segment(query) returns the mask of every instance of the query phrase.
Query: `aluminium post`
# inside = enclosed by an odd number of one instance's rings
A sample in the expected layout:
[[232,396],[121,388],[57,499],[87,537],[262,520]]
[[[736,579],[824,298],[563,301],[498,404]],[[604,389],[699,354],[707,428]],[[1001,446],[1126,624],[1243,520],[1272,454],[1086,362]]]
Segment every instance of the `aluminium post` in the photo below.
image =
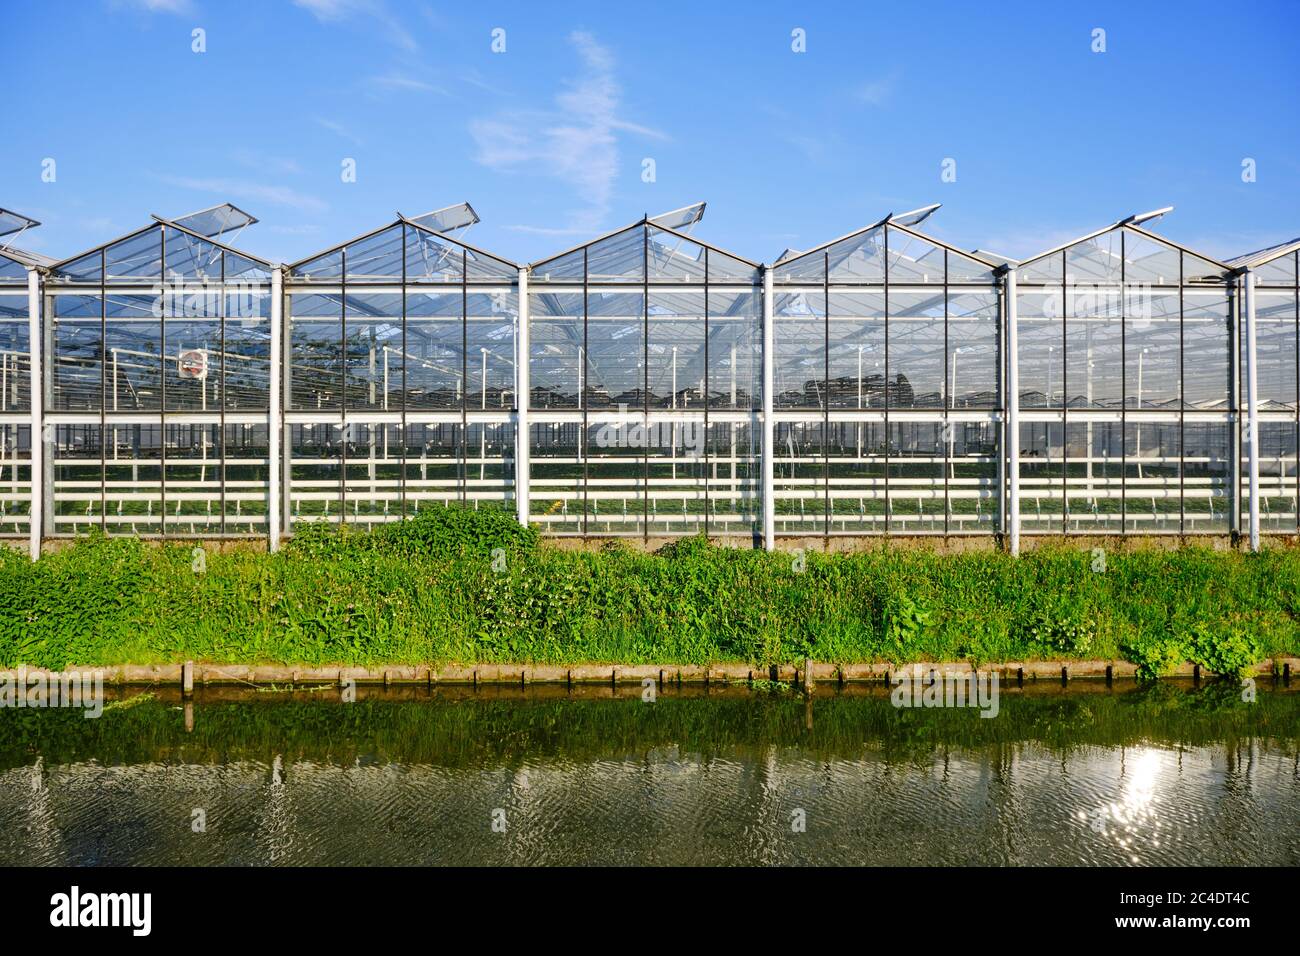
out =
[[1242,302],[1245,315],[1246,386],[1247,394],[1246,423],[1248,471],[1249,545],[1252,553],[1260,550],[1259,465],[1259,435],[1255,276],[1252,270],[1246,269],[1242,275]]
[[1004,277],[1004,293],[1006,324],[1006,417],[1004,458],[1006,462],[1007,500],[1007,519],[1006,524],[1010,554],[1018,555],[1020,547],[1020,523],[1019,398],[1017,273],[1015,267],[1008,267]]
[[516,337],[515,384],[516,418],[515,490],[518,522],[524,527],[528,527],[530,519],[530,475],[528,406],[530,401],[528,268],[524,266],[518,270],[518,300],[517,311],[518,331]]
[[30,407],[31,420],[30,431],[30,499],[29,513],[30,557],[34,561],[40,557],[45,498],[44,489],[44,437],[43,426],[44,364],[42,360],[43,332],[42,334],[40,276],[36,269],[28,268],[29,367]]
[[281,507],[280,470],[282,466],[280,451],[284,400],[281,390],[281,373],[283,329],[282,325],[283,303],[282,270],[278,267],[271,269],[269,382],[268,406],[268,547],[271,552],[279,549],[281,534]]
[[774,406],[774,368],[775,354],[773,280],[773,273],[770,267],[762,266],[763,284],[762,408],[763,412],[762,441],[761,495],[763,522],[763,543],[765,550],[772,551],[775,547],[774,457],[775,451]]

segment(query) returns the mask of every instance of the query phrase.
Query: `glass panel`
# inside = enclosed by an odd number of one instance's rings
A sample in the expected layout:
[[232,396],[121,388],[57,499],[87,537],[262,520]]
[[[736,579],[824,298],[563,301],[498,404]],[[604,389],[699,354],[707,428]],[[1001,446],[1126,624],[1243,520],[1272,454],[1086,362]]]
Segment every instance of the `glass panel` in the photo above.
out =
[[1063,528],[1064,498],[1064,426],[1058,422],[1022,422],[1020,426],[1020,510],[1022,530],[1026,532],[1061,532]]
[[945,276],[945,249],[894,227],[887,227],[889,235],[889,280],[891,284],[943,284]]
[[517,320],[517,293],[495,292],[491,293],[474,293],[467,296],[467,316],[466,325],[468,376],[467,408],[502,411],[515,408],[514,378],[515,374],[515,328]]
[[761,363],[762,335],[762,317],[761,294],[753,291],[736,292],[709,292],[708,346],[709,406],[713,408],[748,409],[761,407],[762,368]]
[[1125,519],[1127,532],[1139,534],[1179,533],[1180,528],[1180,456],[1181,448],[1179,423],[1148,423],[1129,420],[1125,425],[1126,440]]
[[465,494],[467,505],[475,508],[485,504],[512,508],[514,500],[515,462],[515,426],[508,422],[480,422],[470,421],[467,427],[466,462],[466,489]]
[[108,246],[105,250],[106,282],[158,282],[163,278],[161,257],[162,253],[162,227],[158,226]]
[[1180,349],[1180,306],[1178,293],[1143,290],[1135,294],[1132,289],[1126,304],[1125,371],[1126,406],[1130,408],[1159,408],[1176,409],[1179,403]]
[[1119,285],[1123,275],[1123,229],[1114,229],[1091,239],[1076,243],[1065,250],[1066,280],[1068,284],[1079,285],[1094,284],[1104,286]]
[[648,322],[648,373],[649,403],[651,408],[689,409],[703,407],[705,387],[705,297],[702,290],[698,292],[666,293],[651,293]]
[[945,450],[944,422],[890,422],[890,453],[887,488],[889,503],[889,528],[892,533],[944,532],[945,526]]
[[648,478],[647,489],[648,533],[654,535],[699,533],[705,531],[706,497],[706,435],[702,416],[697,418],[668,419],[657,417],[653,419],[647,434]]
[[31,500],[31,429],[30,425],[11,424],[0,424],[0,536],[27,534],[30,528]]
[[585,505],[583,430],[581,422],[533,422],[530,429],[530,520],[540,525],[544,533],[578,534],[583,532],[583,513]]
[[346,395],[348,408],[362,410],[397,410],[401,409],[402,361],[402,297],[400,293],[367,293],[358,295],[348,294],[345,303],[345,327]]
[[96,295],[58,295],[53,297],[52,338],[53,364],[51,371],[51,408],[57,411],[80,411],[99,410],[102,404],[102,327],[101,322],[102,298]]
[[270,295],[263,291],[227,295],[223,365],[225,398],[227,410],[267,410],[270,380],[270,340],[271,330],[269,318]]
[[644,460],[646,441],[645,428],[640,415],[632,415],[620,421],[591,422],[587,427],[588,473],[587,491],[588,533],[593,535],[614,534],[642,534],[644,527],[644,500],[645,470]]
[[1295,409],[1297,401],[1297,303],[1294,291],[1277,293],[1260,291],[1256,293],[1256,335],[1257,379],[1259,408],[1263,410]]
[[1294,288],[1297,280],[1297,257],[1300,253],[1292,252],[1257,267],[1253,270],[1256,276],[1256,286],[1282,286]]
[[1071,408],[1118,408],[1122,401],[1123,369],[1122,297],[1118,287],[1084,283],[1070,286],[1067,290],[1066,305],[1067,311],[1066,374]]
[[464,428],[460,422],[412,423],[406,425],[405,470],[405,513],[409,516],[417,515],[432,505],[460,505],[463,495],[464,461]]
[[468,256],[461,247],[423,231],[406,227],[407,282],[430,282],[457,283],[461,282]]
[[533,282],[581,283],[584,278],[584,270],[586,247],[581,247],[551,259],[540,262],[531,268],[529,279]]
[[761,530],[762,513],[760,447],[761,429],[748,423],[711,422],[708,429],[709,447],[708,480],[709,510],[709,532],[712,537],[741,536],[747,537]]
[[1189,533],[1202,532],[1227,533],[1230,524],[1231,460],[1231,426],[1227,423],[1208,423],[1186,422],[1184,426],[1184,477],[1183,486],[1185,531]]
[[828,469],[831,519],[830,530],[837,533],[865,534],[882,533],[885,529],[885,431],[883,423],[831,421],[829,425]]
[[101,282],[103,258],[101,250],[96,250],[67,263],[57,270],[57,275],[60,279],[79,282]]
[[[825,392],[831,407],[840,409],[883,408],[886,400],[886,348],[885,297],[883,292],[831,292],[830,300],[829,382]],[[913,404],[912,388],[905,375],[899,378],[899,365],[888,368],[890,400],[895,406]],[[821,387],[825,374],[816,369],[813,385],[817,390],[812,397],[818,405],[823,405]],[[942,362],[942,299],[940,295],[940,332],[938,355]],[[909,312],[909,299],[900,297],[898,305],[904,313]],[[810,295],[808,300],[816,305],[821,296]],[[895,307],[894,296],[890,297],[890,309]],[[941,371],[934,382],[943,380]],[[805,401],[809,398],[805,382]]]
[[992,409],[1000,407],[1000,298],[998,292],[950,291],[948,303],[948,356],[947,383],[952,407]]
[[1042,258],[1035,259],[1017,267],[1017,284],[1033,285],[1037,284],[1057,286],[1062,284],[1065,266],[1065,252],[1056,252]]
[[162,227],[166,253],[165,275],[168,281],[194,280],[208,279],[220,281],[222,277],[222,251],[218,246],[178,230]]
[[[822,422],[798,423],[776,422],[774,428],[775,453],[773,457],[775,526],[777,534],[822,534],[826,527],[826,466]],[[846,486],[854,488],[854,478],[858,469],[850,462],[835,473],[836,490]]]
[[317,422],[288,425],[290,457],[289,476],[290,514],[285,522],[287,526],[306,521],[323,520],[336,522],[340,520],[340,462],[343,426],[331,423]]
[[675,281],[702,284],[705,278],[705,250],[702,246],[671,233],[652,227],[648,227],[648,257],[649,277],[651,281]]
[[51,464],[53,479],[53,531],[56,535],[83,534],[94,528],[103,528],[102,484],[103,436],[101,425],[55,425],[55,438]]
[[[407,319],[405,363],[407,409],[461,409],[464,400],[465,352],[465,330],[462,318],[464,298],[461,290],[444,292],[407,292]],[[389,375],[394,375],[401,362],[396,361]],[[400,360],[401,354],[389,353],[393,360]]]
[[[825,406],[826,339],[825,296],[820,292],[800,292],[791,294],[777,294],[774,304],[774,403],[777,408],[816,408]],[[851,337],[856,325],[850,318],[848,333]]]
[[583,367],[585,354],[584,340],[583,297],[581,293],[558,294],[550,293],[532,293],[530,297],[529,324],[531,407],[540,409],[551,408],[578,408],[584,373]]
[[337,409],[341,407],[342,321],[341,297],[335,295],[293,294],[288,297],[289,319],[289,367],[287,373],[291,408],[297,410]]
[[336,250],[303,262],[290,270],[291,277],[307,280],[338,280],[342,274],[342,250]]
[[[1297,530],[1297,428],[1294,422],[1268,422],[1260,422],[1259,445],[1260,517],[1261,530],[1266,532],[1294,534]],[[1248,500],[1243,495],[1243,506],[1248,506]]]
[[1121,425],[1117,422],[1070,421],[1067,427],[1067,531],[1088,534],[1107,534],[1121,532],[1123,440]]
[[226,424],[223,447],[226,458],[225,501],[226,523],[225,527],[227,535],[263,533],[267,530],[267,516],[270,468],[268,426],[263,424]]
[[222,353],[220,313],[222,305],[220,292],[204,292],[190,295],[163,295],[165,357],[163,367],[166,383],[166,404],[168,410],[216,410],[220,408],[220,393]]
[[623,404],[633,408],[641,407],[644,400],[644,319],[645,299],[641,293],[594,292],[588,294],[588,342],[586,400],[589,408],[616,407]]
[[400,518],[402,514],[402,426],[398,423],[368,423],[349,420],[343,430],[344,478],[344,521],[364,526]]
[[587,261],[588,281],[594,283],[643,281],[645,274],[645,227],[638,225],[590,244],[587,248]]
[[0,295],[0,412],[16,412],[29,410],[31,402],[31,367],[28,305],[27,296]]
[[1180,250],[1163,243],[1157,242],[1148,237],[1130,230],[1125,230],[1124,245],[1126,260],[1125,283],[1146,286],[1178,286],[1180,282]]
[[[905,293],[891,292],[889,299],[888,346],[889,377],[894,387],[889,396],[891,407],[940,408],[944,406],[946,366],[945,357],[945,293],[940,287],[932,293]],[[836,377],[832,389],[834,395],[843,395],[841,384]]]
[[170,535],[216,536],[222,533],[222,437],[220,424],[165,424],[166,444],[166,504],[165,531]]
[[949,457],[948,475],[949,529],[950,533],[993,533],[999,519],[998,503],[1001,491],[998,481],[998,462],[999,450],[998,427],[995,422],[952,422],[948,431]]
[[1062,316],[1062,293],[1058,290],[1017,293],[1020,407],[1024,408],[1061,407],[1064,403],[1064,324]]
[[27,268],[21,263],[0,253],[0,284],[25,284],[27,280]]
[[105,354],[108,403],[108,411],[128,411],[159,410],[162,404],[162,328],[159,299],[151,296],[111,295],[107,302]]
[[1231,345],[1230,301],[1223,291],[1185,289],[1184,294],[1184,369],[1184,404],[1191,409],[1226,409],[1228,405]]
[[162,530],[162,427],[159,423],[108,422],[105,493],[106,523],[109,534],[158,535]]
[[[402,276],[402,245],[403,225],[394,225],[376,234],[345,246],[343,259],[346,269],[347,282],[387,282],[400,281]],[[422,277],[418,274],[411,275],[408,265],[408,278],[412,281]],[[459,273],[459,255],[455,266]]]

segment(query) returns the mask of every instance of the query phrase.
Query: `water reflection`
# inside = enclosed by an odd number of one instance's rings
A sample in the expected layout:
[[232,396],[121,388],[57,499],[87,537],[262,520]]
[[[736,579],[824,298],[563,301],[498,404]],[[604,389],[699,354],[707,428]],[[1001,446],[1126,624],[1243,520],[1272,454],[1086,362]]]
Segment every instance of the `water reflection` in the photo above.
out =
[[[1240,706],[1212,689],[1007,693],[998,719],[981,721],[977,712],[895,711],[879,693],[821,694],[813,701],[741,690],[697,697],[665,694],[653,706],[612,692],[507,694],[460,691],[371,693],[350,706],[310,695],[201,694],[190,713],[166,695],[92,721],[64,719],[55,711],[0,714],[0,863],[7,864],[793,864],[1177,864],[1296,865],[1300,846],[1300,696],[1280,687]],[[206,832],[191,829],[194,808],[206,810]]]

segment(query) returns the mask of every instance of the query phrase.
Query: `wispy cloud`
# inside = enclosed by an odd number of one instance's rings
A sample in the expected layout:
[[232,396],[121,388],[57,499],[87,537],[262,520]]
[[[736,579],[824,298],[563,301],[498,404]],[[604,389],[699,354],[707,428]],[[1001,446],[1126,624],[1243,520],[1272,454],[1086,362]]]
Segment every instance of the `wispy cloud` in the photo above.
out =
[[271,172],[280,174],[295,175],[299,174],[302,170],[298,162],[290,158],[280,157],[267,154],[255,149],[240,147],[230,152],[230,158],[239,165],[264,172]]
[[619,133],[629,133],[646,138],[667,139],[661,132],[621,117],[622,90],[616,79],[614,55],[586,32],[573,32],[569,38],[582,64],[580,74],[555,96],[552,109],[502,112],[492,117],[473,121],[469,127],[477,147],[477,162],[501,172],[531,172],[557,179],[572,189],[579,204],[567,226],[544,234],[592,231],[600,226],[609,211],[620,162]]
[[344,125],[336,121],[320,117],[316,117],[314,120],[316,124],[342,138],[358,146],[362,145],[362,140],[354,134]]
[[898,71],[894,71],[886,76],[869,81],[858,86],[853,92],[854,97],[860,102],[873,106],[881,106],[888,102],[893,96],[900,78]]
[[397,71],[390,71],[384,74],[370,77],[366,82],[371,86],[378,89],[436,94],[445,96],[449,93],[443,88],[411,75]]
[[416,52],[419,46],[415,38],[402,22],[387,6],[383,0],[293,0],[295,5],[309,11],[321,23],[338,23],[355,20],[367,23],[379,30],[389,43],[407,52]]
[[177,177],[164,175],[158,177],[161,182],[180,188],[210,193],[225,199],[239,199],[287,207],[310,213],[321,213],[329,207],[319,198],[307,195],[288,187],[230,178],[218,178]]

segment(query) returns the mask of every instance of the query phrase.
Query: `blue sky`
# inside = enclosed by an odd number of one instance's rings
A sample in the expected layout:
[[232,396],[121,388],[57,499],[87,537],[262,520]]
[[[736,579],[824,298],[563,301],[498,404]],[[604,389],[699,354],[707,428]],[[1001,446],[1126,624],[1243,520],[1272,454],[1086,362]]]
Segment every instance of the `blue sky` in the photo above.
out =
[[[1174,204],[1158,231],[1212,255],[1227,256],[1300,235],[1300,3],[915,3],[440,3],[393,0],[83,0],[22,3],[6,0],[0,49],[10,77],[0,157],[0,204],[44,221],[22,244],[50,255],[65,257],[144,224],[150,213],[173,216],[229,199],[260,218],[238,245],[273,260],[296,260],[389,221],[467,199],[483,217],[468,241],[517,261],[532,261],[634,220],[703,198],[710,206],[695,235],[753,259],[771,262],[784,247],[808,248],[898,211],[942,201],[926,229],[957,245],[1024,257],[1135,212]],[[356,160],[357,182],[341,181],[343,160]],[[193,29],[206,31],[206,53],[192,52]],[[940,181],[945,159],[956,160],[956,182]],[[806,31],[806,53],[791,50],[794,29]],[[56,181],[42,182],[42,162],[55,159]],[[505,53],[491,50],[495,28],[505,30]],[[1246,158],[1255,160],[1256,182],[1241,181]],[[1092,52],[1096,28],[1105,30],[1105,53]],[[655,162],[655,182],[641,179],[646,158]]]

